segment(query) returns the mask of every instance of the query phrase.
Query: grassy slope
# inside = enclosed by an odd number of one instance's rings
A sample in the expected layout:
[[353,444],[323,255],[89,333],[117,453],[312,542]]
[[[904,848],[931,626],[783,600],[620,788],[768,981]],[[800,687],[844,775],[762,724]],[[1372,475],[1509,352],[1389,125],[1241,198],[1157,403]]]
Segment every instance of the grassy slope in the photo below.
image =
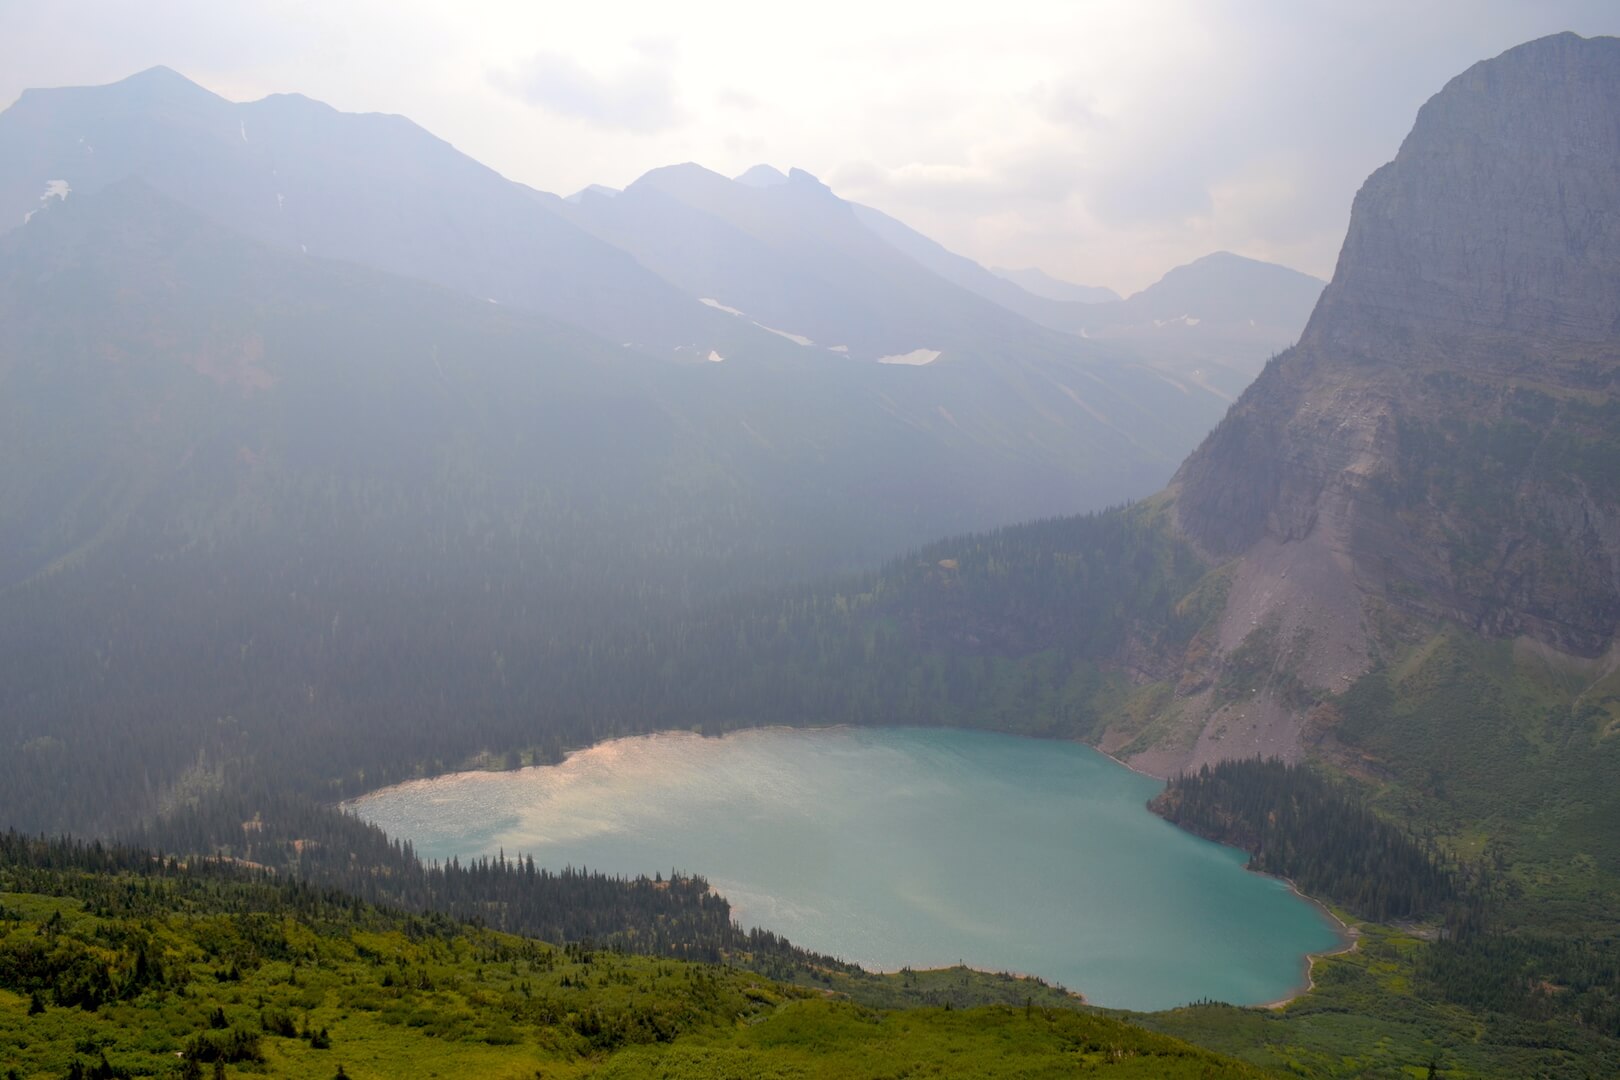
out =
[[[1460,629],[1404,626],[1391,663],[1364,677],[1330,706],[1332,727],[1322,747],[1325,759],[1367,784],[1377,809],[1433,835],[1465,860],[1497,869],[1491,924],[1495,930],[1552,940],[1620,941],[1620,840],[1612,827],[1620,818],[1620,743],[1614,719],[1620,698],[1617,681],[1514,642],[1486,640]],[[1620,1076],[1620,1045],[1569,1020],[1531,1021],[1452,1004],[1422,975],[1430,928],[1400,929],[1363,923],[1359,950],[1315,963],[1316,990],[1276,1013],[1206,1006],[1140,1018],[1155,1028],[1268,1067],[1316,1076],[1424,1076],[1432,1058],[1446,1077]]]
[[1431,1060],[1448,1080],[1527,1077],[1592,1078],[1620,1075],[1620,1045],[1566,1024],[1542,1024],[1480,1012],[1439,1000],[1422,985],[1417,965],[1429,942],[1397,929],[1359,922],[1360,937],[1355,951],[1318,959],[1313,968],[1314,990],[1279,1010],[1203,1005],[1131,1018],[1155,1029],[1278,1072],[1302,1076],[1376,1080],[1426,1076]]
[[1337,705],[1342,717],[1328,751],[1338,762],[1372,782],[1379,807],[1433,831],[1466,858],[1491,862],[1507,871],[1509,886],[1501,915],[1508,924],[1562,932],[1620,929],[1620,798],[1620,743],[1614,720],[1620,701],[1620,686],[1530,648],[1505,641],[1486,641],[1453,627],[1423,637],[1392,664],[1361,679]]
[[599,1075],[606,1077],[660,1076],[677,1080],[719,1078],[742,1080],[770,1077],[877,1077],[936,1076],[1054,1078],[1094,1073],[1111,1077],[1179,1077],[1262,1076],[1262,1071],[1224,1062],[1214,1054],[1192,1050],[1186,1043],[1149,1034],[1104,1018],[1068,1011],[995,1007],[965,1011],[917,1010],[880,1015],[843,1002],[821,1001],[792,1006],[767,1022],[713,1035],[700,1035],[669,1048],[636,1048],[614,1059]]
[[736,963],[790,985],[842,995],[859,1004],[875,1009],[908,1009],[920,1006],[961,1009],[987,1005],[1034,1006],[1049,1009],[1077,1010],[1084,1002],[1080,995],[1039,979],[999,972],[980,971],[963,966],[885,973],[818,969],[795,965],[772,965],[759,963],[750,957],[736,957]]
[[[94,1069],[102,1059],[132,1075],[180,1076],[179,1052],[197,1035],[222,1037],[236,1030],[254,1038],[263,1060],[231,1063],[226,1074],[329,1078],[340,1066],[351,1077],[784,1076],[887,1077],[921,1069],[920,1074],[968,1076],[1058,1076],[1095,1069],[1113,1077],[1248,1077],[1261,1072],[1137,1027],[1068,1009],[993,1007],[882,1012],[730,968],[559,949],[506,935],[468,929],[422,933],[414,923],[366,911],[328,911],[323,919],[168,910],[137,915],[96,915],[76,899],[1,893],[0,951],[39,943],[85,950],[127,978],[131,952],[142,940],[167,973],[167,986],[146,988],[92,1010],[50,1003],[42,1014],[29,1016],[30,993],[0,988],[0,1064],[25,1077],[63,1077],[75,1059]],[[273,1034],[280,1014],[295,1030],[326,1030],[331,1047],[317,1050],[306,1038]],[[149,887],[141,878],[127,878],[131,891]],[[209,1025],[215,1009],[223,1010],[223,1027]],[[241,979],[219,979],[234,964]]]
[[[1403,627],[1390,635],[1389,663],[1322,710],[1332,732],[1321,748],[1330,761],[1370,785],[1379,809],[1428,831],[1468,859],[1500,865],[1506,884],[1497,909],[1500,929],[1613,935],[1620,904],[1620,864],[1610,823],[1620,819],[1620,683],[1550,661],[1534,650],[1431,627]],[[1620,1074],[1620,1048],[1569,1024],[1520,1021],[1447,1002],[1420,977],[1427,943],[1413,933],[1366,925],[1360,951],[1317,963],[1317,990],[1277,1013],[1209,1006],[1135,1018],[1141,1022],[1267,1068],[1324,1076],[1423,1076],[1432,1058],[1447,1076],[1596,1076]],[[1131,692],[1085,657],[1058,657],[1037,636],[1032,654],[968,656],[966,662],[996,669],[979,687],[979,703],[1005,704],[980,713],[980,722],[1042,734],[1097,735],[1086,721]],[[673,1075],[753,1075],[766,1028],[736,1029],[728,1022],[684,1035],[664,1067]],[[813,1037],[849,1075],[879,1074],[896,1026],[872,1025],[833,1009]],[[961,646],[945,632],[961,625],[981,635],[1028,612],[995,611],[971,601],[941,620],[897,620],[903,625],[933,627],[933,641],[909,641],[909,662],[926,669]],[[951,575],[952,591],[971,592],[971,576],[1004,577],[1018,565],[1016,551],[1003,551],[980,568],[955,544],[926,555],[951,556],[965,572]],[[923,1010],[904,1019],[940,1036],[933,1049],[943,1053],[963,1013]],[[877,1004],[917,1004],[920,997],[889,998],[893,985],[880,980],[868,987],[836,986]],[[938,584],[931,581],[898,582],[898,612],[912,614],[910,599]],[[1014,1017],[978,1012],[986,1032],[1016,1027],[1023,1010]],[[770,1020],[824,1007],[811,1000],[770,1011]],[[800,1052],[789,1038],[773,1060],[785,1070]],[[1026,987],[1002,987],[1000,1000],[1017,1006]],[[953,976],[941,973],[925,980],[932,989],[950,990]],[[640,1067],[657,1048],[621,1050]],[[1014,530],[1000,538],[1007,548],[1038,531]],[[1065,717],[1071,694],[1095,707]],[[587,1059],[563,1055],[554,1067],[583,1069]],[[332,1028],[340,1052],[339,1034],[358,1019],[351,1015]],[[1045,1038],[1036,1027],[1024,1030],[1018,1040]],[[1142,719],[1150,723],[1156,710],[1144,703]]]

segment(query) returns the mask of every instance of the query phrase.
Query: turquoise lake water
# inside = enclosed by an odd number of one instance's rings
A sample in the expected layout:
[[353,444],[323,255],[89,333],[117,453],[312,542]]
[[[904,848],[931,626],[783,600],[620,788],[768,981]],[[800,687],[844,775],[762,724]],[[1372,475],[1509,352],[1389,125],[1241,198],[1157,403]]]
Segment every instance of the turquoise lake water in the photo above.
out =
[[1084,993],[1093,1004],[1134,1009],[1161,1009],[1203,998],[1253,1005],[1287,996],[1305,981],[1305,953],[1330,949],[1340,940],[1333,920],[1276,880],[1244,871],[1245,854],[1192,837],[1149,813],[1143,805],[1161,786],[1084,746],[959,729],[756,729],[716,739],[675,733],[618,740],[573,755],[560,765],[500,773],[467,773],[398,785],[349,804],[360,816],[413,843],[424,859],[524,853],[545,867],[582,866],[616,873],[699,872],[730,900],[740,923],[778,931],[800,946],[883,970],[956,964],[1036,975]]

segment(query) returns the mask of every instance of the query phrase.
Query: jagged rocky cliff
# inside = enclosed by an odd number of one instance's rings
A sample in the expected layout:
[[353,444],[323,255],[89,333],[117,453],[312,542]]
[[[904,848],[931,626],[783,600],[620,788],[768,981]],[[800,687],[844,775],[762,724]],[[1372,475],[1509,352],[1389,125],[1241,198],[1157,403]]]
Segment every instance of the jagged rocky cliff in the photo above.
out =
[[1230,563],[1226,607],[1204,663],[1211,670],[1238,660],[1270,669],[1242,701],[1221,705],[1198,677],[1182,679],[1183,746],[1151,752],[1144,764],[1163,768],[1258,752],[1300,754],[1300,691],[1340,691],[1380,657],[1391,616],[1452,620],[1488,636],[1521,636],[1568,655],[1594,658],[1610,651],[1620,624],[1620,40],[1564,34],[1524,44],[1459,75],[1425,105],[1395,159],[1372,174],[1359,193],[1336,272],[1298,345],[1273,362],[1181,469],[1171,487],[1179,527],[1211,560]]

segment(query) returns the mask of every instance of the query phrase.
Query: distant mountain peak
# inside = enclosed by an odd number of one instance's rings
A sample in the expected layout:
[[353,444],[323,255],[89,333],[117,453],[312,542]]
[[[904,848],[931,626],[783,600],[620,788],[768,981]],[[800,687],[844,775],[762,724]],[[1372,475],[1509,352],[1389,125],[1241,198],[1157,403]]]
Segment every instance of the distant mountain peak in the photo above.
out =
[[1260,261],[1223,249],[1212,252],[1192,260],[1185,265],[1191,266],[1206,264],[1219,264],[1223,263],[1232,264],[1242,262],[1256,262]]
[[120,81],[125,84],[133,84],[166,82],[172,84],[176,83],[195,86],[196,84],[172,68],[165,65],[155,65],[127,77]]
[[725,178],[718,173],[697,162],[688,160],[654,168],[645,173],[644,177],[657,175],[666,176],[686,175]]
[[1053,276],[1038,268],[1032,267],[1020,269],[1001,267],[989,267],[990,271],[998,277],[1014,284],[1037,297],[1062,302],[1099,303],[1120,300],[1121,296],[1110,287],[1083,285]]
[[565,197],[564,201],[578,205],[591,197],[613,198],[620,194],[622,190],[603,185],[592,183]]
[[789,182],[788,176],[769,164],[761,163],[753,166],[733,179],[737,182],[754,188],[765,188],[785,184]]
[[37,87],[24,90],[18,100],[53,100],[63,95],[112,94],[124,99],[143,103],[163,101],[189,101],[219,103],[226,100],[171,68],[159,65],[146,69],[111,83],[97,86]]
[[671,193],[705,191],[716,194],[725,190],[735,194],[738,187],[760,191],[781,187],[790,187],[801,192],[813,191],[837,198],[819,179],[804,170],[793,168],[785,175],[768,165],[757,165],[735,178],[728,178],[696,162],[688,161],[651,169],[631,184],[630,188],[647,187]]
[[1172,318],[1190,314],[1201,318],[1226,317],[1245,310],[1250,318],[1262,316],[1280,323],[1289,323],[1296,307],[1309,312],[1326,283],[1321,279],[1281,265],[1219,250],[1168,270],[1158,281],[1131,295],[1125,303],[1159,318]]
[[1246,270],[1262,273],[1289,275],[1309,279],[1322,286],[1327,283],[1321,279],[1281,264],[1250,257],[1225,250],[1219,250],[1193,259],[1166,272],[1165,277],[1192,271],[1209,270],[1229,271],[1233,269]]
[[709,186],[730,186],[734,181],[696,162],[688,161],[650,169],[629,185],[626,190],[641,187],[660,189],[680,188],[698,184]]
[[220,100],[219,96],[171,68],[159,65],[144,70],[109,85],[153,96],[193,97]]
[[[258,104],[279,108],[294,110],[317,110],[323,113],[334,114],[341,114],[341,111],[327,103],[297,92],[284,92],[267,95]],[[352,114],[356,115],[378,115],[376,114]]]
[[812,185],[823,188],[828,188],[819,178],[807,171],[793,166],[789,171],[786,182],[797,184]]
[[552,316],[620,341],[656,349],[696,341],[741,352],[733,322],[696,308],[685,295],[613,245],[565,217],[563,201],[513,183],[402,116],[343,112],[304,96],[284,93],[241,104],[216,96],[170,70],[158,67],[111,86],[69,87],[32,93],[0,115],[0,235],[18,227],[59,189],[89,195],[126,175],[137,175],[184,206],[275,248],[353,262]]

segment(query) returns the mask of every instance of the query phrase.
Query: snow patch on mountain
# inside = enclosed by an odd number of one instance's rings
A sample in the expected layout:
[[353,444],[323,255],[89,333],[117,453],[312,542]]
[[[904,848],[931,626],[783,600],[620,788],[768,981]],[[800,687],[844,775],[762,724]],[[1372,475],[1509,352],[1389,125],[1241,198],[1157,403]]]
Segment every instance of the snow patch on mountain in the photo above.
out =
[[808,337],[790,332],[770,327],[751,319],[743,311],[727,305],[714,298],[700,298],[699,302],[707,306],[746,320],[758,328],[787,339],[803,346],[809,346],[814,345],[814,341]]
[[756,322],[753,324],[770,333],[780,336],[803,346],[813,346],[815,341],[805,336],[773,328]]
[[23,215],[22,222],[26,225],[36,213],[52,200],[65,201],[72,190],[70,183],[63,179],[47,180],[42,194],[39,199],[41,206],[28,211]]
[[741,311],[733,307],[728,306],[713,298],[700,298],[699,302],[710,307],[733,315],[739,317],[746,318],[746,315]]
[[942,354],[940,350],[918,348],[902,354],[897,354],[880,357],[878,363],[885,364],[919,366],[930,364],[939,358]]

